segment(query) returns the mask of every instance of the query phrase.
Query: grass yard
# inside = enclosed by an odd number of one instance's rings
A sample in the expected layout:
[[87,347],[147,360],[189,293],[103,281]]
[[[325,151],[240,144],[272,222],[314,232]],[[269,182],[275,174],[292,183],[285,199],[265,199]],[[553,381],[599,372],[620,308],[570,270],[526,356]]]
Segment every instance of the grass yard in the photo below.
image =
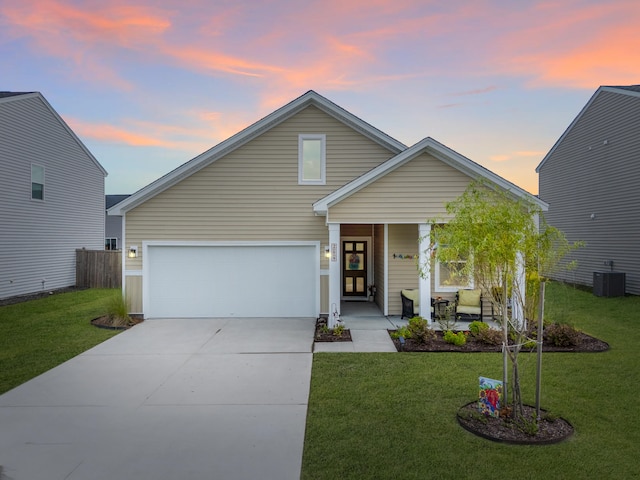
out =
[[50,369],[115,335],[117,332],[96,328],[90,324],[90,320],[105,313],[109,299],[120,291],[111,289],[92,289],[59,294],[37,300],[0,307],[0,394],[5,392]]
[[[546,318],[566,322],[609,343],[610,351],[600,353],[548,353],[543,355],[542,406],[570,421],[576,430],[575,435],[563,443],[545,446],[520,446],[501,444],[479,438],[463,430],[457,423],[455,415],[459,407],[477,398],[478,375],[501,379],[501,354],[425,353],[315,354],[307,422],[302,474],[302,479],[389,479],[508,478],[533,479],[638,478],[637,451],[640,444],[640,416],[637,411],[640,388],[640,297],[603,298],[560,284],[550,284],[547,289]],[[534,403],[536,357],[531,354],[521,354],[522,390],[527,403]]]

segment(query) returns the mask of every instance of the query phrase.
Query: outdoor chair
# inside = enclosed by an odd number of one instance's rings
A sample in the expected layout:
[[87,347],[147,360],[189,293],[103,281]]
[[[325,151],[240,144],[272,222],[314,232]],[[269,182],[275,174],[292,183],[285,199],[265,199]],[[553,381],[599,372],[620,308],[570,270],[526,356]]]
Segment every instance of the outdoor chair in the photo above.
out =
[[484,321],[483,310],[483,301],[481,291],[480,289],[470,290],[459,290],[456,295],[455,308],[455,315],[456,319],[466,321],[472,321],[477,320]]
[[[419,298],[419,289],[409,290],[405,289],[401,290],[402,310],[401,318],[411,318],[415,316],[419,316],[420,307]],[[430,309],[431,313],[431,318],[433,318],[434,312],[434,301],[435,300],[431,299],[431,305]]]

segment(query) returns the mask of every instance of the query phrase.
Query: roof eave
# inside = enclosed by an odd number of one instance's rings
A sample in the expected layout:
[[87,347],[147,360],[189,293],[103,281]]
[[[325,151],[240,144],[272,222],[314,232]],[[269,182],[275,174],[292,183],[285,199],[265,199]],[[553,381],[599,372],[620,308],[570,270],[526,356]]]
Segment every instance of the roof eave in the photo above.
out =
[[519,198],[523,198],[535,204],[543,211],[548,211],[548,204],[537,197],[451,149],[431,138],[427,137],[384,163],[313,204],[314,214],[327,216],[328,209],[392,171],[408,162],[420,154],[427,152],[450,166],[464,173],[475,180],[482,178],[488,180]]

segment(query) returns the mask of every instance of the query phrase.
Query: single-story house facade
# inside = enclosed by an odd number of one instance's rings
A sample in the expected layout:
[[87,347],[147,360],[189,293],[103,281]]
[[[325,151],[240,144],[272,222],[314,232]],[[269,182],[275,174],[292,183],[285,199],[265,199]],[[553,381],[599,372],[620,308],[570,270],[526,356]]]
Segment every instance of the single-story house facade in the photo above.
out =
[[431,138],[426,138],[409,148],[315,92],[310,91],[147,186],[107,211],[109,215],[123,215],[123,288],[132,312],[150,318],[195,317],[308,317],[339,315],[341,300],[375,301],[385,315],[401,315],[401,289],[419,289],[421,314],[429,319],[430,297],[452,295],[461,287],[447,282],[445,269],[435,265],[425,277],[418,274],[418,254],[428,248],[432,218],[446,220],[445,203],[459,197],[473,180],[484,179],[518,197],[524,197],[546,209],[544,202]]

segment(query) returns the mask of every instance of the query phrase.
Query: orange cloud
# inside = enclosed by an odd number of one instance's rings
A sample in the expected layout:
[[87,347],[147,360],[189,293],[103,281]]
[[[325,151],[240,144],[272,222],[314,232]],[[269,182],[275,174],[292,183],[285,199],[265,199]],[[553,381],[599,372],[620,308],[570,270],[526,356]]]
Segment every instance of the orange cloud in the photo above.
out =
[[189,154],[195,154],[203,152],[244,129],[250,122],[239,115],[221,114],[217,112],[201,111],[189,111],[182,114],[188,118],[176,124],[167,124],[129,119],[122,120],[119,125],[104,123],[94,123],[72,118],[66,119],[74,131],[81,137],[108,143],[121,144],[138,147],[159,147],[185,151]]
[[547,152],[537,151],[516,151],[502,154],[498,154],[489,156],[489,160],[493,162],[504,162],[512,160],[516,160],[519,158],[537,158],[541,160]]
[[174,46],[160,45],[160,53],[171,58],[175,61],[188,67],[193,70],[209,72],[214,71],[253,77],[261,77],[269,73],[278,73],[283,69],[263,63],[257,62],[253,62],[240,58],[218,53],[213,51],[195,47]]
[[110,143],[117,143],[140,147],[155,147],[178,148],[183,147],[180,143],[145,134],[136,133],[126,129],[103,123],[90,123],[74,119],[67,119],[67,122],[80,137],[85,137]]
[[501,39],[502,51],[498,58],[499,69],[506,73],[525,75],[531,78],[531,86],[557,86],[592,89],[603,84],[636,84],[640,75],[640,37],[637,33],[640,20],[640,3],[633,1],[620,1],[613,3],[609,2],[578,8],[569,4],[545,4],[525,13],[532,19],[519,18],[522,24],[533,23],[534,27],[524,28]]

